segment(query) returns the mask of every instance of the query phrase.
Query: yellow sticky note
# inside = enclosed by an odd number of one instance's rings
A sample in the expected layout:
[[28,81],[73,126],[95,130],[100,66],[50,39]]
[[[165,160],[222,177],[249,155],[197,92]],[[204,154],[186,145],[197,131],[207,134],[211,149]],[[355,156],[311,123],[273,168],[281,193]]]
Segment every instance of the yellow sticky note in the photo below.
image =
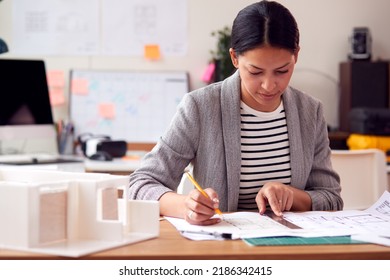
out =
[[65,78],[64,72],[60,70],[51,70],[47,71],[47,78],[48,86],[51,87],[64,87],[65,85],[65,81],[64,76]]
[[145,45],[144,50],[144,55],[146,59],[148,59],[157,60],[161,58],[160,49],[159,45]]
[[98,111],[100,116],[106,119],[114,119],[115,117],[115,104],[111,103],[100,103],[98,107]]
[[71,91],[73,94],[82,95],[88,95],[89,91],[89,84],[87,79],[83,79],[79,78],[81,79],[73,79],[71,83]]
[[52,106],[57,106],[65,104],[64,89],[60,87],[51,87],[50,86],[49,91],[50,102]]

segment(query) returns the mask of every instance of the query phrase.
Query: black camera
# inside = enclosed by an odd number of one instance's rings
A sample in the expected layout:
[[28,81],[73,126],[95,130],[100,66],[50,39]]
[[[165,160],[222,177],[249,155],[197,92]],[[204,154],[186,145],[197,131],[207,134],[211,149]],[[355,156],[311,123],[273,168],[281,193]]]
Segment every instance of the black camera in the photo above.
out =
[[81,149],[84,155],[88,158],[96,160],[102,160],[106,161],[108,160],[112,160],[112,158],[116,158],[125,156],[127,151],[127,142],[123,140],[113,141],[109,136],[105,135],[94,135],[89,133],[85,133],[78,136],[78,141],[81,146]]

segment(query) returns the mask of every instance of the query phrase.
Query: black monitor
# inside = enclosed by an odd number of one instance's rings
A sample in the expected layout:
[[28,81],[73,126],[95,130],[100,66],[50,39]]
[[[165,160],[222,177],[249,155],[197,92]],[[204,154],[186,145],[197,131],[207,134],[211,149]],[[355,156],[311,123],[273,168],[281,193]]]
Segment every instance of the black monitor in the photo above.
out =
[[0,59],[0,125],[18,125],[41,124],[53,124],[53,120],[50,102],[44,61],[39,60]]
[[43,60],[0,59],[0,155],[17,154],[42,153],[58,153],[57,134],[53,120],[45,68]]

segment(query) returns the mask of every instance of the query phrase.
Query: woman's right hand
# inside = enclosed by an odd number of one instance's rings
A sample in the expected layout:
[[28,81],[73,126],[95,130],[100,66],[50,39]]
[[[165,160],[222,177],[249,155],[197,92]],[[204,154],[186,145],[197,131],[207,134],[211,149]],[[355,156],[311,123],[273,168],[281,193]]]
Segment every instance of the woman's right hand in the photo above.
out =
[[217,223],[222,220],[219,218],[212,218],[215,214],[215,209],[219,208],[219,201],[217,193],[211,188],[208,188],[204,190],[208,195],[210,197],[208,198],[203,195],[196,189],[192,190],[185,199],[185,203],[184,218],[188,223],[196,225],[212,225]]

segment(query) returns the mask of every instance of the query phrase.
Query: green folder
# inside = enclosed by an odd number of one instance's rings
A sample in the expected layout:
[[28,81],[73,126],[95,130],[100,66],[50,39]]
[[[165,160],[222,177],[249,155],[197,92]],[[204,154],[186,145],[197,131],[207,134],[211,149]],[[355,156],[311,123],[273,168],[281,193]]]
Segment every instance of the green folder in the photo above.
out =
[[353,240],[348,236],[323,237],[294,237],[287,236],[283,237],[273,237],[255,238],[251,238],[243,239],[243,241],[249,245],[254,246],[275,246],[296,245],[321,245],[344,244],[363,244],[367,242],[360,242],[362,241]]

